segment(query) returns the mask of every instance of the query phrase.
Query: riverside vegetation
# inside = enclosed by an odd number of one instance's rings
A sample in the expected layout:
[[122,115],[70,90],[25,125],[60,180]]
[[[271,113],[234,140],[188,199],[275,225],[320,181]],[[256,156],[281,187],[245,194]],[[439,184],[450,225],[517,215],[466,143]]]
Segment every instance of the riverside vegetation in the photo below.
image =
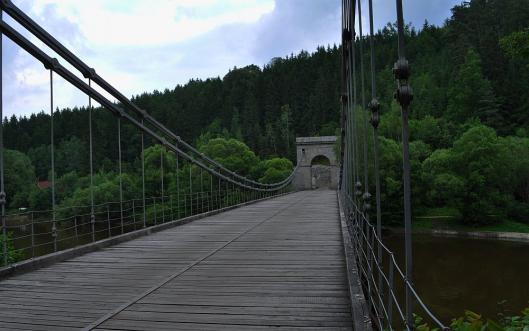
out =
[[[406,30],[407,52],[414,71],[411,83],[415,93],[410,122],[413,201],[415,216],[441,215],[465,226],[496,230],[529,231],[529,86],[529,0],[473,0],[454,7],[450,18],[441,27],[425,23],[420,27],[408,26]],[[194,79],[173,88],[134,96],[133,101],[187,141],[194,141],[200,150],[232,170],[257,180],[272,182],[286,177],[295,163],[295,136],[338,135],[340,108],[340,46],[333,45],[274,59],[262,67],[254,65],[233,69],[222,78]],[[49,209],[51,204],[51,190],[37,188],[36,181],[50,179],[49,115],[41,111],[28,116],[4,118],[7,206],[10,211],[23,207],[34,210]],[[382,198],[385,224],[399,224],[402,219],[402,172],[400,118],[399,108],[393,100],[395,85],[391,70],[397,51],[397,36],[395,24],[388,24],[375,35],[376,78],[382,109],[380,142]],[[56,152],[57,204],[62,207],[89,204],[88,110],[84,108],[58,109],[54,117]],[[95,187],[96,203],[118,200],[117,153],[116,119],[103,109],[95,108],[93,114]],[[176,178],[186,187],[188,164],[176,171],[175,158],[148,139],[145,153],[147,195],[160,195],[158,183],[160,152],[166,163],[166,179],[169,194],[176,191]],[[140,135],[132,126],[122,125],[124,199],[141,197]],[[499,325],[511,330],[506,324],[488,322],[471,314],[453,322],[461,330],[494,329]],[[357,115],[361,121],[367,112],[358,107]],[[516,321],[528,321],[525,309]],[[369,63],[369,54],[357,54],[364,57],[364,63]],[[368,39],[359,40],[368,48]],[[16,254],[9,257],[11,262],[17,259]],[[39,111],[21,108],[21,112]]]

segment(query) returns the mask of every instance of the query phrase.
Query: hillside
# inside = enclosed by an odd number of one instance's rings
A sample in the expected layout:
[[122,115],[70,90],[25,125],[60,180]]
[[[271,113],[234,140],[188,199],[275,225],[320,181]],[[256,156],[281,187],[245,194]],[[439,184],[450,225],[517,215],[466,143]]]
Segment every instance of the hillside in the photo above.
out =
[[[407,50],[413,71],[411,85],[416,93],[411,112],[414,204],[419,210],[449,206],[466,221],[473,223],[489,223],[507,217],[520,221],[529,221],[529,92],[529,0],[474,0],[452,8],[453,15],[441,28],[427,23],[420,27],[407,27]],[[255,66],[233,69],[222,78],[189,81],[186,85],[134,96],[134,102],[151,112],[157,119],[189,142],[220,136],[243,140],[259,157],[283,156],[293,158],[294,136],[334,134],[339,125],[340,65],[340,47],[319,47],[314,53],[303,52],[283,58],[275,58],[262,68]],[[395,85],[391,71],[397,52],[397,37],[394,25],[389,24],[375,35],[378,92],[383,106],[380,133],[386,138],[382,140],[383,199],[388,217],[399,219],[401,188],[400,180],[399,111],[393,100]],[[88,114],[86,109],[63,109],[55,117],[58,177],[75,170],[80,176],[88,173]],[[11,118],[5,122],[5,147],[26,154],[40,179],[47,179],[49,168],[49,116],[42,113],[25,118]],[[115,134],[116,119],[99,108],[94,116],[95,138],[95,168],[110,172],[117,159],[117,146]],[[127,141],[124,160],[132,165],[139,156],[139,133],[126,126],[122,137]],[[368,39],[365,39],[364,62],[369,70]]]

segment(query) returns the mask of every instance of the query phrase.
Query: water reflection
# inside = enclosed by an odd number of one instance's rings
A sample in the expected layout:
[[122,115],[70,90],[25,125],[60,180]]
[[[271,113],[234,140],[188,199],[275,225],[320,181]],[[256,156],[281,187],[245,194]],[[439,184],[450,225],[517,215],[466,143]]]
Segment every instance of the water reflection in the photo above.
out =
[[[503,313],[507,315],[519,314],[522,309],[529,306],[529,243],[482,239],[441,237],[423,234],[416,234],[413,242],[414,270],[414,282],[417,289],[424,300],[444,322],[448,322],[454,317],[463,315],[464,311],[468,309],[478,312],[489,318],[496,318],[498,313]],[[384,240],[390,248],[395,251],[400,265],[404,267],[403,236],[398,234],[386,235]]]

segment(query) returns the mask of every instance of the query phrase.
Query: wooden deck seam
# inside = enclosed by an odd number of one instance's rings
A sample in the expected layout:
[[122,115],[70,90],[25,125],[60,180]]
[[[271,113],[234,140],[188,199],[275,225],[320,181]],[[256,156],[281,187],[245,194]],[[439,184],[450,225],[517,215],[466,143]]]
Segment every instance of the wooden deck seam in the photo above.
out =
[[200,263],[201,262],[213,255],[236,240],[260,225],[273,218],[284,210],[304,200],[307,197],[302,197],[280,209],[272,215],[257,223],[251,226],[247,229],[219,247],[211,251],[201,258],[197,260],[168,277],[164,280],[143,293],[139,295],[132,300],[124,304],[83,329],[81,330],[86,331],[93,330],[105,322],[139,301],[163,286]]

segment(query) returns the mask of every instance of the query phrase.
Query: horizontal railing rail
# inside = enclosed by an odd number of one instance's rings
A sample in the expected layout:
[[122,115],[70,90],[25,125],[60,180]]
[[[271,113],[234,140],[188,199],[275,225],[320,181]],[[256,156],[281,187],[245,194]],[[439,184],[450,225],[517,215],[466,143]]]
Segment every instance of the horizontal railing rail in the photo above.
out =
[[[376,226],[372,224],[351,196],[340,190],[339,198],[345,217],[350,236],[352,240],[353,249],[363,286],[375,324],[381,330],[386,329],[390,330],[404,328],[408,330],[413,330],[405,315],[405,308],[401,302],[401,297],[406,288],[410,290],[415,300],[419,305],[424,316],[442,330],[450,330],[435,315],[418,294],[413,285],[408,280],[397,262],[394,252],[386,246],[378,235]],[[396,312],[399,319],[393,318]]]
[[[17,257],[16,262],[75,247],[95,241],[112,237],[140,229],[177,220],[184,218],[218,210],[240,204],[289,192],[291,188],[284,188],[275,192],[265,192],[236,189],[226,189],[203,190],[195,192],[184,192],[161,196],[156,196],[145,198],[145,206],[142,198],[136,199],[131,199],[121,202],[112,201],[96,205],[95,215],[95,226],[91,227],[91,205],[67,207],[60,208],[61,212],[70,209],[72,214],[52,220],[52,210],[38,210],[6,215],[6,228],[8,232],[8,240],[13,244],[9,254]],[[83,208],[87,212],[75,213]],[[55,222],[56,228],[52,227]]]

